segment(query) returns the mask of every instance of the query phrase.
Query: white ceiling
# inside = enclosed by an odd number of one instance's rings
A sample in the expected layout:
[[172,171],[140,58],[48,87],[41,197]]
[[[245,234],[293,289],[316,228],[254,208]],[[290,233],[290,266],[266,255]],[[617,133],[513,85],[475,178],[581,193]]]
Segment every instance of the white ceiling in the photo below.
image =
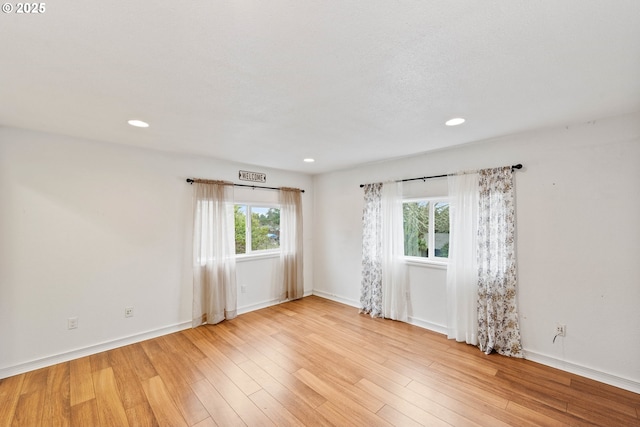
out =
[[[0,124],[142,147],[209,155],[223,159],[314,174],[537,128],[566,125],[640,110],[640,0],[497,0],[493,1],[323,0],[251,0],[201,1],[61,0],[47,3],[45,13],[37,15],[0,14]],[[443,125],[447,118],[463,116],[468,122],[452,129]],[[137,129],[126,124],[132,117],[150,122],[149,129]],[[313,164],[302,163],[305,156],[317,159]]]

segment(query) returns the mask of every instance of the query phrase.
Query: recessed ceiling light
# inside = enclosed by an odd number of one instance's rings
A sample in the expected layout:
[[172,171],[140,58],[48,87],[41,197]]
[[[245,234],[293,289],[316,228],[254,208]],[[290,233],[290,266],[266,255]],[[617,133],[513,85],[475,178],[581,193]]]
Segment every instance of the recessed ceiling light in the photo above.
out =
[[306,158],[305,157],[304,162],[311,163],[315,162],[315,159],[311,158]]
[[149,127],[149,124],[143,121],[133,119],[135,120],[129,120],[128,123],[129,124],[132,126],[138,127],[145,128]]
[[465,119],[463,118],[453,118],[444,123],[448,126],[456,126],[461,124],[465,122]]

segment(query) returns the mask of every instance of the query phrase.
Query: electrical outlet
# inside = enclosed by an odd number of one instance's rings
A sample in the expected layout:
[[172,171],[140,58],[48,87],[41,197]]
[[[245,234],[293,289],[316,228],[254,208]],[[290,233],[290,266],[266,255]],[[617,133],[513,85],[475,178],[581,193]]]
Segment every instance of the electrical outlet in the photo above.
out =
[[241,293],[246,293],[247,290],[247,286],[245,285],[241,285]]
[[556,336],[560,336],[565,337],[566,335],[566,325],[558,323],[556,326],[556,328],[555,332]]
[[125,310],[125,316],[126,318],[131,317],[133,317],[134,313],[134,308],[132,307],[126,307]]
[[70,317],[72,318],[68,318],[68,329],[76,329],[78,326],[78,318],[76,317]]

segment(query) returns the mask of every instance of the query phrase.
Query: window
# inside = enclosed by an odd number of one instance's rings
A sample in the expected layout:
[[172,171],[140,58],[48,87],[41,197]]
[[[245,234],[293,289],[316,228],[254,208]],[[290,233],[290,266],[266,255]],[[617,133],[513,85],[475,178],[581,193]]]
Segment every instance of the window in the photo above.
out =
[[272,251],[277,251],[280,246],[280,209],[276,207],[272,207],[256,206],[248,204],[237,205],[234,206],[235,214],[235,234],[236,246],[235,251],[236,255]]
[[449,243],[449,203],[443,199],[421,199],[419,200],[410,200],[403,202],[404,248],[404,255],[410,257],[417,257],[432,260],[446,261],[448,257]]

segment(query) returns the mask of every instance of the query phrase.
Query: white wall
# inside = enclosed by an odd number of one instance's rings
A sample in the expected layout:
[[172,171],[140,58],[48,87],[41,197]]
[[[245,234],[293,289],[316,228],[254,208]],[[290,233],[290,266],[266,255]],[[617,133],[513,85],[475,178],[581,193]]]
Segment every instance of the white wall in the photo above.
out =
[[[313,188],[311,176],[225,162],[209,158],[173,154],[14,129],[0,128],[0,378],[30,369],[187,327],[190,323],[192,290],[191,263],[191,187],[184,181],[188,176],[236,181],[239,169],[267,172],[267,186],[289,186],[303,188],[305,248],[305,292],[312,291]],[[272,281],[275,258],[238,262],[238,285],[246,284],[247,293],[238,292],[238,310],[242,312],[275,302],[278,295]],[[277,191],[236,189],[236,197],[248,201],[276,200]],[[67,317],[79,318],[79,328],[67,330]],[[128,306],[134,306],[134,317],[125,319],[123,309]]]
[[[516,173],[517,239],[519,278],[518,296],[523,344],[528,358],[640,392],[640,202],[640,113],[560,128],[534,131],[417,156],[370,165],[314,177],[316,215],[314,224],[319,231],[315,236],[314,293],[357,305],[360,291],[362,191],[358,184],[523,163],[525,167]],[[411,322],[439,331],[446,325],[445,282],[446,270],[410,266]],[[416,188],[423,184],[425,195],[439,191],[431,181],[413,184],[410,190],[413,196],[421,191]],[[556,322],[567,324],[567,336],[552,342]]]

